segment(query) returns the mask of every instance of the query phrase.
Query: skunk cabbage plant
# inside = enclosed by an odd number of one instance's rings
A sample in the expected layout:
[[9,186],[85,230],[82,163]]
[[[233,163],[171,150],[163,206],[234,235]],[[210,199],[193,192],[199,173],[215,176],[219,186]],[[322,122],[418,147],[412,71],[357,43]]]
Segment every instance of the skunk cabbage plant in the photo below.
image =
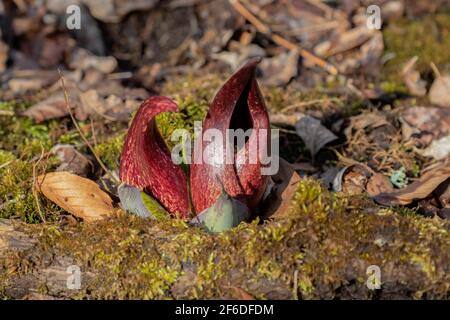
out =
[[[251,60],[227,80],[217,93],[209,107],[208,113],[203,123],[201,135],[194,145],[189,174],[189,181],[182,168],[172,161],[170,152],[158,130],[155,121],[155,116],[162,112],[178,112],[178,106],[170,98],[157,96],[147,99],[139,108],[128,131],[120,161],[120,178],[122,183],[118,193],[125,209],[146,217],[142,204],[148,204],[150,199],[155,199],[148,215],[156,216],[152,212],[156,207],[160,213],[161,207],[171,215],[187,219],[197,216],[191,220],[205,224],[210,231],[221,231],[234,226],[249,216],[248,212],[256,208],[267,187],[268,177],[261,174],[262,165],[260,159],[261,154],[267,154],[270,138],[269,120],[265,105],[256,80],[255,71],[260,58]],[[245,139],[239,144],[231,137],[229,128]],[[211,139],[210,132],[220,135],[224,139]],[[227,208],[225,214],[221,208]],[[257,155],[253,159],[249,155]]]

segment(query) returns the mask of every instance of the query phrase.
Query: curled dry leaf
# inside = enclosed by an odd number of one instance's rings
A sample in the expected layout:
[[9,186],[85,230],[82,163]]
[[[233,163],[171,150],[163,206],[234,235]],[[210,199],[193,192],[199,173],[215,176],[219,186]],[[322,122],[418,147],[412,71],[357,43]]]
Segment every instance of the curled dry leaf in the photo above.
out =
[[426,82],[420,78],[420,74],[414,67],[419,57],[415,56],[408,61],[403,68],[402,72],[403,80],[408,88],[409,92],[413,95],[421,97],[425,96],[427,92],[426,89]]
[[440,76],[435,79],[430,89],[429,94],[429,98],[432,103],[441,107],[450,108],[450,75],[446,75],[444,76]]
[[333,181],[333,191],[340,192],[344,192],[350,194],[360,194],[365,191],[365,187],[368,182],[371,173],[365,166],[358,164],[353,164],[343,168],[338,172]]
[[382,193],[385,193],[392,192],[394,189],[392,184],[388,177],[380,173],[374,173],[370,178],[366,186],[366,190],[369,195],[373,197],[378,195]]
[[264,84],[271,86],[281,86],[285,85],[293,78],[297,76],[298,68],[298,63],[299,55],[296,50],[292,50],[289,52],[284,52],[274,57],[270,58],[264,59],[261,64],[261,68],[263,72],[263,79]]
[[450,169],[449,165],[444,167],[440,167],[426,173],[417,181],[400,190],[388,193],[382,193],[374,197],[375,201],[380,204],[388,206],[397,205],[406,205],[411,203],[415,200],[424,199],[434,192],[440,185],[450,177]]
[[102,219],[113,214],[114,210],[110,196],[101,190],[97,184],[93,181],[67,172],[52,172],[40,176],[36,178],[36,189],[45,195],[49,199],[68,212],[88,222]]
[[269,217],[276,218],[283,217],[287,212],[288,207],[289,207],[297,189],[298,183],[301,179],[300,175],[295,170],[295,166],[283,159],[279,157],[279,168],[278,173],[270,177],[271,181],[269,185],[264,198],[260,206],[262,216],[266,218]]

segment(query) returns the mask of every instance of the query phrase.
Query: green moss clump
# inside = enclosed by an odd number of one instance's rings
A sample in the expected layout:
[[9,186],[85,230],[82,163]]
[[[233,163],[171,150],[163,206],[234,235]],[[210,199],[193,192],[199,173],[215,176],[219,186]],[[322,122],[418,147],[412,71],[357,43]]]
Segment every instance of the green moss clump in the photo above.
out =
[[94,150],[97,155],[108,168],[112,170],[116,170],[119,168],[120,160],[120,156],[124,145],[125,133],[122,133],[107,139],[107,140],[94,146]]
[[447,297],[450,278],[446,270],[450,259],[450,244],[449,223],[442,220],[425,218],[417,215],[400,214],[390,208],[381,210],[366,197],[350,197],[325,191],[316,180],[304,179],[299,183],[297,191],[286,216],[273,221],[242,223],[236,228],[220,234],[209,234],[198,228],[191,227],[181,220],[174,219],[161,222],[143,219],[125,214],[94,224],[77,225],[51,233],[43,232],[42,248],[52,248],[61,254],[73,256],[83,268],[88,266],[95,275],[75,297],[80,298],[233,298],[229,285],[244,289],[258,299],[275,298],[281,299],[300,298],[373,298],[375,294],[366,287],[366,268],[374,264],[380,266],[382,274],[382,288],[375,296],[380,297],[440,298]]
[[[20,218],[24,221],[30,223],[39,223],[41,220],[35,198],[32,191],[33,179],[33,165],[26,161],[16,158],[13,153],[0,150],[0,218]],[[45,216],[51,221],[57,213],[62,210],[40,196],[41,200],[42,210]],[[55,159],[51,158],[44,164],[50,167],[56,163]],[[42,169],[42,165],[37,167],[37,172]]]
[[405,19],[399,19],[388,26],[383,32],[386,50],[387,53],[394,53],[393,58],[388,61],[383,69],[384,78],[392,83],[402,83],[400,76],[400,71],[404,64],[411,58],[415,56],[419,57],[417,64],[418,71],[422,73],[430,71],[429,63],[433,62],[443,71],[450,70],[450,52],[448,49],[450,46],[450,13],[438,13],[440,14],[428,15],[418,20],[412,21]]

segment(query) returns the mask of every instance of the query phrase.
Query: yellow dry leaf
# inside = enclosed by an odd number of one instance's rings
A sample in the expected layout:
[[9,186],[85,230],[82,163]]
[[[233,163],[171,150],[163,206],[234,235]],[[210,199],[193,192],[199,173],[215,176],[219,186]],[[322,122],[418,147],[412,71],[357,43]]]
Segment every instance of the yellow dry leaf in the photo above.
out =
[[111,215],[114,211],[112,204],[112,200],[109,195],[102,191],[94,181],[63,171],[61,172],[54,172],[39,176],[36,180],[36,189],[41,192],[49,199],[68,212],[75,216],[83,219],[88,222],[99,220]]

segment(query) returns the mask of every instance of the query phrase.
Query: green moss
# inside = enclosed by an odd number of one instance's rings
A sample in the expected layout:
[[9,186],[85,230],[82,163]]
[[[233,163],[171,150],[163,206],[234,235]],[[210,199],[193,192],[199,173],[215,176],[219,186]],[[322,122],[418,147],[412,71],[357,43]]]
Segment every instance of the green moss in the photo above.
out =
[[112,170],[115,170],[119,168],[120,160],[120,155],[122,151],[125,137],[125,133],[122,133],[107,139],[105,141],[98,144],[93,147],[97,155],[108,168]]
[[443,71],[450,70],[450,52],[448,49],[450,46],[450,13],[438,13],[440,14],[429,15],[414,21],[403,19],[397,20],[391,24],[383,31],[386,53],[393,53],[393,58],[388,61],[383,70],[384,77],[392,83],[402,83],[400,76],[400,71],[406,61],[415,56],[418,56],[417,68],[421,73],[430,72],[429,64],[433,62]]
[[[36,223],[41,222],[35,198],[32,191],[33,177],[33,168],[31,163],[16,158],[11,152],[7,152],[0,150],[0,218],[20,218],[24,221],[31,223]],[[54,214],[60,210],[46,200],[42,199],[43,210],[46,216],[51,219]],[[51,159],[45,164],[51,167],[55,159]],[[42,170],[42,165],[38,169]]]
[[[391,209],[379,209],[368,197],[347,197],[342,194],[333,194],[323,189],[317,180],[302,179],[286,216],[272,221],[243,223],[228,232],[212,235],[176,219],[161,221],[148,220],[126,214],[93,224],[78,224],[64,227],[48,225],[42,227],[40,243],[33,256],[40,256],[49,250],[73,257],[82,268],[87,268],[95,274],[73,298],[231,298],[228,286],[240,287],[258,298],[297,298],[304,299],[327,298],[373,298],[374,294],[365,285],[367,267],[374,264],[381,267],[383,285],[376,297],[386,297],[435,298],[447,297],[450,278],[447,269],[450,259],[450,244],[449,223],[439,219],[429,219],[417,215],[401,214]],[[19,265],[16,272],[28,273],[41,264],[40,260],[32,260],[33,268],[24,269]]]

